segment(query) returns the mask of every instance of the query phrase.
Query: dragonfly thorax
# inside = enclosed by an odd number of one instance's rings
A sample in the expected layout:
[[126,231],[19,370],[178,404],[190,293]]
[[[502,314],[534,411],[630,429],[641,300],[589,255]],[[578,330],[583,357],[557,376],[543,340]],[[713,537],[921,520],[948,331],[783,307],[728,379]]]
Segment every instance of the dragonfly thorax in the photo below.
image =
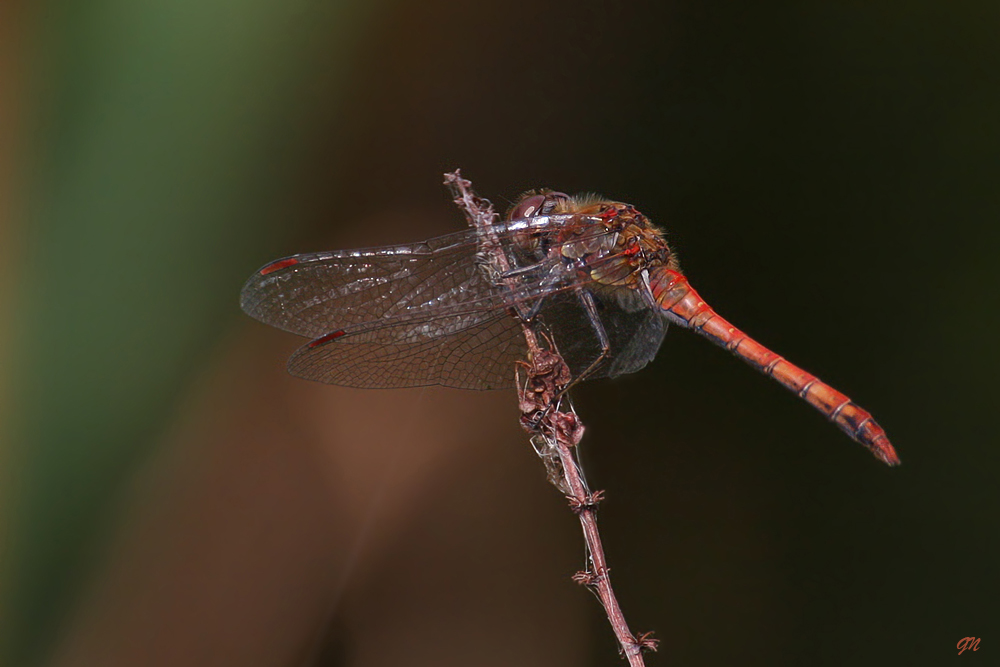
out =
[[608,200],[592,194],[570,196],[549,190],[534,190],[523,194],[508,212],[507,220],[543,216],[571,216],[568,222],[544,233],[521,239],[521,249],[543,255],[555,246],[563,258],[590,272],[592,279],[603,285],[636,288],[642,279],[642,271],[660,268],[679,271],[678,262],[659,229],[630,204]]

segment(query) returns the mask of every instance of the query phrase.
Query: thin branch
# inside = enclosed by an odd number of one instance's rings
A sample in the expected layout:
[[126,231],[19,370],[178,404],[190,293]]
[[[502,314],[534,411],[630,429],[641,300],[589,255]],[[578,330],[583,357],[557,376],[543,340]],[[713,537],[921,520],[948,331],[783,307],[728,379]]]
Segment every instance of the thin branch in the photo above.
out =
[[[603,491],[590,492],[576,458],[576,449],[586,430],[572,406],[563,409],[563,396],[572,379],[569,367],[560,355],[554,342],[541,331],[535,332],[532,322],[520,320],[528,349],[528,360],[519,363],[515,372],[522,426],[531,436],[531,443],[545,464],[550,481],[566,496],[573,511],[579,516],[589,555],[587,569],[574,575],[573,580],[592,589],[600,600],[621,648],[631,667],[644,667],[642,651],[656,651],[658,641],[649,633],[631,634],[611,586],[608,567],[596,521],[596,508],[604,496]],[[469,182],[457,171],[445,175],[445,182],[472,227],[479,230],[483,260],[490,264],[493,275],[509,275],[510,264],[495,232],[496,215],[491,204],[474,193]],[[514,289],[517,278],[503,278],[504,286]],[[521,370],[525,371],[525,381],[521,382]]]

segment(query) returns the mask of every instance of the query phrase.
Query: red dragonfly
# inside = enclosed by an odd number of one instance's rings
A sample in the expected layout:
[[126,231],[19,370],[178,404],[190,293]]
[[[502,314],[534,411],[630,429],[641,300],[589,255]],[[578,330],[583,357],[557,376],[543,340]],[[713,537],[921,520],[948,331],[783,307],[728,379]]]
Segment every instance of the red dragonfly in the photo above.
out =
[[269,263],[250,277],[241,293],[242,310],[266,324],[313,339],[292,355],[287,367],[294,376],[335,385],[364,388],[396,388],[436,384],[467,389],[495,389],[514,385],[515,363],[528,354],[522,324],[540,327],[557,346],[576,380],[635,373],[655,357],[670,323],[695,331],[793,391],[885,463],[895,465],[900,462],[885,433],[870,414],[837,390],[753,340],[716,313],[691,287],[661,231],[631,205],[588,195],[571,196],[548,189],[525,193],[501,222],[416,243],[356,250],[295,255]]

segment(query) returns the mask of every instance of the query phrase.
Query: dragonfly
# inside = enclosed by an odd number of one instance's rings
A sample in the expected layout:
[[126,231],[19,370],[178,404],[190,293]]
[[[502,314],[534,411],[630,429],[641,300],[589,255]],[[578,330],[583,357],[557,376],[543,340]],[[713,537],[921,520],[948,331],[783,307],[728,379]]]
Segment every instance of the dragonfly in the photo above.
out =
[[523,329],[527,323],[545,332],[569,367],[574,382],[640,371],[655,357],[670,324],[698,333],[789,389],[889,466],[900,463],[890,440],[869,413],[839,391],[757,342],[718,314],[690,285],[662,231],[632,205],[588,194],[571,196],[548,188],[523,193],[502,219],[494,218],[490,224],[420,242],[363,249],[292,255],[266,264],[248,279],[241,293],[241,307],[249,316],[269,325],[310,339],[287,362],[293,376],[324,383],[357,388],[396,388],[435,385],[482,390],[514,387],[516,366],[529,353]]

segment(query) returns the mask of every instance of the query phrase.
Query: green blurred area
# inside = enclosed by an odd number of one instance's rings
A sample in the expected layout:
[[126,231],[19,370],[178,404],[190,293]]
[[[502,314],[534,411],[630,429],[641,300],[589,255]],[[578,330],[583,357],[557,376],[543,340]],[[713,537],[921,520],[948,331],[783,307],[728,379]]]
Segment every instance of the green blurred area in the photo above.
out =
[[[700,340],[671,331],[658,360],[640,375],[584,386],[579,407],[590,428],[588,461],[598,486],[611,490],[607,536],[625,609],[661,631],[668,656],[700,664],[939,664],[961,637],[986,635],[997,624],[1000,428],[993,413],[1000,360],[991,332],[997,327],[1000,119],[1000,7],[995,3],[638,3],[570,2],[395,5],[275,0],[128,3],[44,3],[29,12],[30,133],[22,163],[26,184],[16,282],[13,423],[3,425],[14,455],[0,646],[3,665],[41,663],[117,513],[116,498],[162,432],[185,391],[239,321],[237,293],[247,274],[268,258],[311,249],[350,220],[353,206],[385,211],[412,203],[448,213],[438,176],[457,166],[499,204],[529,187],[596,191],[631,202],[665,226],[694,285],[726,317],[779,352],[816,373],[872,411],[893,438],[905,465],[888,472],[801,405]],[[782,545],[783,561],[727,550],[727,535],[750,533]],[[616,650],[595,610],[595,665]],[[681,580],[697,580],[707,601],[673,599]],[[759,597],[773,596],[787,615],[759,614]],[[779,575],[783,590],[759,588]]]
[[25,252],[18,258],[14,419],[10,427],[17,469],[9,570],[3,590],[7,619],[1,632],[6,665],[29,664],[38,659],[95,554],[124,480],[154,444],[182,389],[238,316],[237,291],[249,268],[278,241],[299,231],[296,220],[279,215],[298,158],[318,117],[336,115],[336,87],[343,78],[367,8],[358,3],[274,2],[270,0],[138,3],[112,1],[44,3],[27,11],[31,56],[27,88],[36,93],[24,165],[31,174],[25,199]]

